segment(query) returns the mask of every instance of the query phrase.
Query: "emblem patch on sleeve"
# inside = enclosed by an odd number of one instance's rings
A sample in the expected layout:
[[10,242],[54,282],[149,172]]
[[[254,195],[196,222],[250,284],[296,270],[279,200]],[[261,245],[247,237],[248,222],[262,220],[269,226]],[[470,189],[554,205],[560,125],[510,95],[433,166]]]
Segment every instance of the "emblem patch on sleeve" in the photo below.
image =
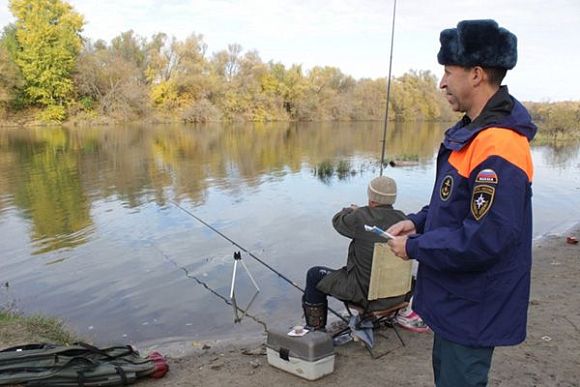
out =
[[494,197],[495,192],[495,188],[491,186],[487,185],[478,185],[474,187],[472,196],[471,205],[471,211],[476,220],[480,220],[490,209],[492,205]]
[[448,176],[445,176],[442,182],[440,190],[440,196],[441,200],[445,201],[450,197],[453,187],[453,177],[450,175],[446,175]]
[[475,181],[475,183],[497,184],[498,182],[498,177],[494,170],[490,169],[484,169],[477,174]]

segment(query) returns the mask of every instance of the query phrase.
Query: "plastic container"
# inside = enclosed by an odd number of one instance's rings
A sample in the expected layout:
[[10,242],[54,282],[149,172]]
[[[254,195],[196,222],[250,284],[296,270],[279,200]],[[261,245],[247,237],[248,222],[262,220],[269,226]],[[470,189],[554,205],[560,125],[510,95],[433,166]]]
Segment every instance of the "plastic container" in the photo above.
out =
[[297,337],[288,335],[288,332],[274,329],[268,332],[266,347],[268,363],[273,366],[308,380],[315,380],[320,378],[333,372],[335,356],[332,338],[328,334],[319,331],[309,332],[303,336]]

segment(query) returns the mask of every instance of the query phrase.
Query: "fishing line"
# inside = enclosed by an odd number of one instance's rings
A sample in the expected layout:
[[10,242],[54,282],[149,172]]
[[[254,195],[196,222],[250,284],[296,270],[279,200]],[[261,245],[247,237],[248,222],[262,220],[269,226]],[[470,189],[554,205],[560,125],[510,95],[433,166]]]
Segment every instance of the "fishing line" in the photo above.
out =
[[394,37],[395,27],[396,5],[397,1],[394,0],[392,24],[391,39],[390,54],[388,76],[387,85],[386,108],[383,133],[382,146],[381,158],[380,167],[380,176],[384,175],[383,174],[384,160],[385,155],[386,139],[387,127],[388,123],[389,103],[390,98],[391,78],[392,63],[393,53]]
[[276,270],[252,253],[212,226],[208,223],[191,212],[184,208],[174,201],[170,200],[170,202],[178,208],[198,221],[240,249],[256,260],[286,281],[299,290],[304,293],[304,290],[298,285],[285,276],[281,273]]
[[[186,209],[181,206],[176,202],[172,200],[169,200],[171,203],[181,210],[213,231],[256,260],[284,280],[303,293],[305,292],[301,287],[284,275],[275,269],[258,257],[242,246],[237,243],[233,240],[206,222],[202,219]],[[344,322],[348,323],[347,319],[337,312],[330,308],[328,308],[328,312],[329,311],[338,317]]]
[[202,286],[207,290],[214,295],[219,298],[227,304],[237,309],[244,314],[242,316],[246,316],[253,320],[259,324],[267,331],[267,326],[265,322],[261,320],[257,317],[250,314],[245,310],[238,306],[231,303],[231,301],[212,288],[205,282],[201,280],[196,276],[190,273],[186,267],[180,265],[161,250],[153,244],[152,245],[164,258],[164,259],[172,264],[177,268],[182,270],[185,274],[186,277],[195,281]]

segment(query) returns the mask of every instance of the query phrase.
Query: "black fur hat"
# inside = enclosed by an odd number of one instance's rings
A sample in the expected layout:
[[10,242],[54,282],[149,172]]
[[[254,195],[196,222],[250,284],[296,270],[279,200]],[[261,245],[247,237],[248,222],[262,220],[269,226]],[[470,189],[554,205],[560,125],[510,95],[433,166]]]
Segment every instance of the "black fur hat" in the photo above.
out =
[[440,37],[441,47],[437,56],[439,64],[446,65],[456,65],[464,67],[478,66],[511,69],[517,64],[517,39],[515,35],[504,28],[500,28],[495,20],[465,20],[458,23],[457,28],[446,29],[441,32]]

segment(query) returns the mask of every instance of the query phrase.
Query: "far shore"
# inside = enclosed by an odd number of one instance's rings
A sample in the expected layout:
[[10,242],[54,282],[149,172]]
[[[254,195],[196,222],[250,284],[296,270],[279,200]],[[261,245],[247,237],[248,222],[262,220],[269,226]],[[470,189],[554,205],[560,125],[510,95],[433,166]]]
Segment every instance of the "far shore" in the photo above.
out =
[[[187,123],[175,116],[169,115],[159,115],[153,114],[149,116],[131,120],[121,120],[105,116],[88,117],[82,116],[78,117],[74,117],[62,122],[45,122],[36,120],[33,115],[29,115],[21,116],[17,119],[9,120],[4,120],[0,119],[0,129],[12,129],[17,130],[21,128],[48,128],[61,127],[81,130],[85,128],[96,128],[100,127],[105,128],[126,125],[134,126],[143,125],[185,125],[189,126],[247,124],[263,125],[287,123],[292,124],[311,121],[239,121],[234,122],[228,121],[211,121],[199,123]],[[544,123],[539,125],[539,129],[531,145],[546,145],[561,144],[578,141],[580,140],[580,129],[573,129],[558,131],[554,131],[550,129],[546,129],[549,125]],[[401,121],[389,120],[390,125],[393,125],[411,122],[409,121]],[[339,122],[343,123],[350,122],[359,122],[357,121],[344,121],[325,120],[312,122]],[[383,120],[370,120],[376,122],[383,122]],[[455,122],[449,121],[449,127]],[[420,124],[424,121],[416,121]],[[445,121],[433,121],[436,122],[447,122]]]

